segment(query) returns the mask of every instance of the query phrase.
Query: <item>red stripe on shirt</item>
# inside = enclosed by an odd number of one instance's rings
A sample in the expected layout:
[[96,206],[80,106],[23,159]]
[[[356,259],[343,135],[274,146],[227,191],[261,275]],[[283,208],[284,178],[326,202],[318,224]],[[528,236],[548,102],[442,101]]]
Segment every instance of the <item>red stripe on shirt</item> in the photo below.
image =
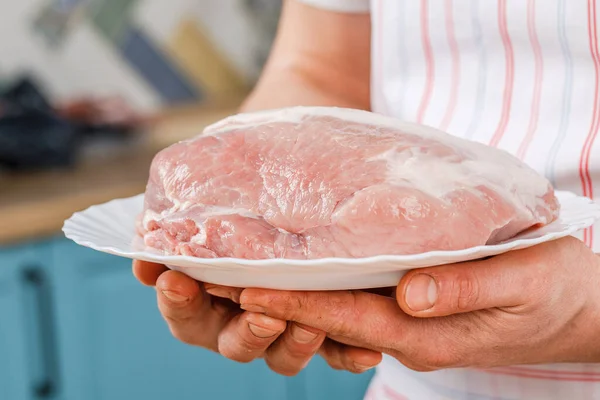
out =
[[[381,88],[383,87],[384,75],[384,65],[383,54],[384,50],[383,45],[383,28],[384,24],[383,11],[383,0],[379,0],[377,3],[378,33],[377,44],[378,47],[377,52],[377,67],[378,71],[377,86]],[[381,96],[381,104],[382,110],[385,115],[390,115],[385,97],[383,90],[380,90]]]
[[446,33],[451,54],[452,66],[452,81],[448,105],[440,127],[441,130],[446,131],[449,125],[452,120],[457,101],[457,96],[460,77],[460,55],[455,33],[453,11],[453,0],[446,0],[445,6],[446,28]]
[[386,396],[393,400],[408,400],[410,399],[405,396],[400,394],[387,385],[384,384],[382,387],[384,392]]
[[[580,158],[579,169],[583,192],[583,195],[593,198],[593,187],[589,171],[589,162],[591,150],[594,141],[598,130],[598,101],[600,62],[598,52],[596,18],[595,0],[588,0],[588,26],[589,46],[591,55],[594,62],[595,76],[594,105],[592,119],[592,123],[582,149]],[[590,228],[584,231],[584,242],[591,247],[593,240],[593,230]]]
[[432,94],[434,82],[434,61],[433,54],[429,32],[429,25],[428,4],[428,0],[421,0],[421,37],[425,58],[426,76],[425,87],[417,114],[417,122],[422,123],[430,101]]
[[514,53],[507,27],[506,14],[506,0],[499,0],[498,5],[498,22],[500,33],[502,39],[505,55],[505,83],[503,95],[503,102],[501,116],[498,126],[490,142],[490,146],[497,147],[505,132],[510,115],[514,81]]
[[499,369],[510,371],[519,372],[529,372],[539,374],[546,374],[550,376],[564,376],[591,377],[595,377],[600,378],[600,372],[595,372],[579,371],[581,372],[562,370],[550,370],[516,366],[518,367],[503,367]]
[[533,49],[535,64],[534,89],[529,124],[526,136],[522,142],[517,152],[517,156],[521,159],[524,158],[536,132],[539,118],[540,105],[543,76],[543,64],[542,51],[536,31],[535,22],[535,0],[528,0],[528,16],[527,21],[529,38]]
[[542,373],[531,372],[521,371],[523,372],[511,370],[499,368],[500,369],[488,370],[484,371],[491,374],[500,375],[511,376],[521,378],[527,378],[545,380],[557,381],[578,382],[600,382],[600,377],[584,376],[563,376],[553,375]]

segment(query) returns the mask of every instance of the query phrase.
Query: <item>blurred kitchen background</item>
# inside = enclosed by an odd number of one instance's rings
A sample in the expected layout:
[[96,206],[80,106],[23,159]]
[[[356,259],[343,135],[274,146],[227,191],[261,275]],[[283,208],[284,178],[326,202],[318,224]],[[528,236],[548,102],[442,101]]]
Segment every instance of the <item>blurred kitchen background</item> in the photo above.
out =
[[0,400],[60,399],[64,400],[243,399],[248,400],[361,399],[370,375],[359,376],[333,371],[318,357],[300,375],[288,379],[274,374],[260,361],[244,365],[233,363],[209,352],[182,344],[172,338],[156,307],[154,289],[141,286],[131,275],[130,261],[89,250],[66,240],[60,232],[64,219],[90,205],[143,192],[151,159],[157,151],[181,139],[200,133],[206,125],[235,112],[261,71],[275,34],[281,3],[277,0],[0,0]]

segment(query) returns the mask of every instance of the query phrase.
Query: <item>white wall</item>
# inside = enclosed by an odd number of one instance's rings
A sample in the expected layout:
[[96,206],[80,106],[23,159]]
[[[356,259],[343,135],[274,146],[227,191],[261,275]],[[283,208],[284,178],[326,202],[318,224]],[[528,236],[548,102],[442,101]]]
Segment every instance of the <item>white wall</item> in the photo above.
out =
[[49,49],[44,41],[32,28],[32,22],[48,0],[0,0],[0,72],[3,78],[15,76],[27,71],[34,73],[40,79],[50,95],[59,100],[82,94],[97,93],[120,93],[135,105],[142,109],[154,109],[159,103],[156,97],[127,65],[123,63],[113,49],[98,36],[87,22],[81,21],[75,24],[62,48],[55,50]]
[[[120,93],[141,110],[152,110],[161,104],[153,92],[104,40],[84,18],[74,20],[72,30],[62,48],[52,50],[32,28],[32,22],[49,0],[0,0],[0,78],[4,79],[29,70],[41,79],[50,94],[59,100],[82,94]],[[205,26],[216,43],[239,71],[252,82],[260,71],[255,62],[255,53],[260,46],[260,35],[245,14],[239,0],[141,0],[134,14],[135,21],[140,24],[158,41],[165,40],[183,15],[195,15]]]

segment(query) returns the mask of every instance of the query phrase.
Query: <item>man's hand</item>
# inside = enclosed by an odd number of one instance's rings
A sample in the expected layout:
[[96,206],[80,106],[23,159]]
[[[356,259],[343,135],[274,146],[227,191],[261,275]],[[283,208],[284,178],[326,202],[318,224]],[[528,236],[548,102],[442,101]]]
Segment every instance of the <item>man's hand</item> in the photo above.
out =
[[[262,357],[272,370],[284,375],[294,375],[303,369],[313,356],[318,352],[335,368],[358,372],[362,372],[378,364],[382,358],[380,353],[363,349],[357,349],[327,340],[323,331],[297,323],[290,323],[258,313],[243,311],[236,302],[242,289],[237,289],[200,283],[179,272],[169,270],[161,265],[135,261],[133,265],[133,271],[138,280],[146,285],[156,286],[158,306],[173,335],[185,343],[202,347],[215,351],[230,359],[240,362],[248,362]],[[208,291],[213,292],[216,296],[209,295]]]
[[600,362],[600,346],[597,339],[600,334],[600,261],[582,242],[572,238],[566,238],[527,249],[512,252],[486,260],[414,270],[404,276],[396,291],[396,299],[359,291],[327,292],[286,292],[246,288],[239,298],[243,309],[283,320],[294,321],[326,332],[328,337],[341,343],[390,354],[410,368],[423,371],[454,367],[488,367],[523,364],[570,362]]

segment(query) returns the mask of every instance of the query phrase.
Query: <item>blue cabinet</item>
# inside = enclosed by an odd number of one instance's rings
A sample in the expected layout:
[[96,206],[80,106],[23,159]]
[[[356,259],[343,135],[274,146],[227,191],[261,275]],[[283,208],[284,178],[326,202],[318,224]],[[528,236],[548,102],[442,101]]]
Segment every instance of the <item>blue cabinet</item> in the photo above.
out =
[[49,247],[43,244],[33,246],[26,246],[10,249],[0,249],[0,360],[0,399],[53,399],[57,393],[57,387],[52,385],[55,381],[53,377],[51,353],[53,344],[51,335],[46,331],[47,319],[51,317],[46,300],[47,286],[44,261],[49,253]]
[[85,249],[63,239],[54,246],[53,267],[56,314],[63,385],[63,399],[112,400],[127,399],[162,400],[166,398],[189,399],[211,398],[234,399],[285,399],[285,378],[271,373],[262,362],[243,365],[232,362],[205,350],[182,344],[173,338],[157,309],[154,289],[142,286],[132,277],[130,261]]
[[27,348],[24,336],[25,329],[20,299],[24,296],[20,278],[18,261],[13,252],[0,255],[0,360],[0,399],[28,399],[31,394],[31,390],[27,365]]
[[172,337],[156,306],[155,290],[141,285],[132,277],[130,260],[93,251],[60,237],[45,243],[0,250],[0,358],[0,399],[23,400],[45,399],[64,400],[179,399],[301,400],[362,399],[371,374],[355,375],[330,369],[322,359],[316,358],[298,377],[286,378],[271,372],[262,360],[247,364],[238,364],[206,350],[183,344]]

